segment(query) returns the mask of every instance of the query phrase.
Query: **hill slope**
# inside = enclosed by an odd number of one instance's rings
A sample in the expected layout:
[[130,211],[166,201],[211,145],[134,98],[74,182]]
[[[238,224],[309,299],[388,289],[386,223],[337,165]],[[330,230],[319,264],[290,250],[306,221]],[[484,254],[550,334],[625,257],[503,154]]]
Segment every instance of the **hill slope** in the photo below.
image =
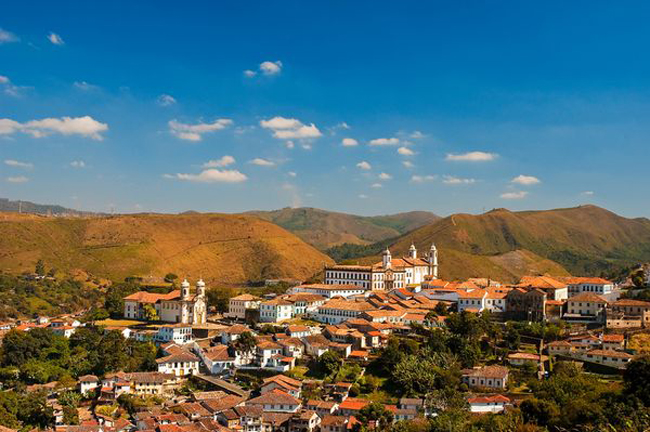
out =
[[280,210],[270,211],[255,211],[247,213],[272,222],[294,233],[308,243],[322,250],[345,243],[365,245],[396,237],[439,219],[434,213],[419,211],[402,213],[391,215],[366,217],[328,211],[312,208],[285,208]]
[[538,211],[512,212],[501,208],[481,215],[457,214],[420,228],[395,242],[391,249],[404,254],[413,239],[420,250],[427,250],[433,241],[441,250],[441,272],[444,277],[465,277],[471,270],[462,268],[467,264],[460,262],[456,264],[444,256],[444,252],[452,251],[464,254],[473,254],[491,258],[491,262],[502,265],[511,264],[513,251],[522,251],[530,258],[535,255],[555,262],[574,274],[595,274],[650,259],[650,220],[644,218],[630,219],[619,216],[607,210],[593,206],[583,206],[574,208]]
[[49,214],[56,215],[75,215],[79,216],[84,215],[91,215],[94,213],[80,211],[64,207],[59,205],[39,204],[28,201],[20,200],[22,201],[14,201],[4,198],[0,198],[0,212],[19,212],[45,215]]
[[207,281],[234,284],[278,277],[306,278],[317,272],[325,263],[331,263],[331,259],[280,227],[251,216],[214,214],[161,215],[155,214],[85,218],[50,218],[32,215],[0,213],[0,268],[14,273],[34,269],[34,264],[40,257],[47,265],[63,270],[82,269],[94,275],[118,279],[128,276],[161,276],[169,272],[194,278],[201,276]]

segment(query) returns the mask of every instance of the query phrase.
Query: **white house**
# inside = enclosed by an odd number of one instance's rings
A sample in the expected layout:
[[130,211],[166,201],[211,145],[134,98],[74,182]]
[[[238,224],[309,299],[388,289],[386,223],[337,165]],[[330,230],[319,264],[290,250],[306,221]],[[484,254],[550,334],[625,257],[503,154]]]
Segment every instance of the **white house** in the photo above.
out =
[[192,341],[192,329],[191,325],[183,324],[164,325],[160,327],[154,338],[155,341],[162,344],[172,342],[181,345],[186,344]]
[[235,319],[245,320],[247,310],[254,310],[259,309],[261,301],[259,297],[254,296],[250,294],[242,294],[229,299],[229,307],[228,312],[226,315],[227,317]]
[[291,289],[291,293],[308,293],[320,295],[328,299],[335,297],[342,297],[346,298],[352,296],[362,295],[366,294],[367,288],[349,284],[309,284],[307,285],[300,285]]
[[80,394],[84,395],[98,387],[100,385],[100,381],[98,377],[94,375],[85,375],[80,377],[79,376]]
[[467,369],[462,371],[462,381],[472,387],[481,387],[499,389],[506,389],[509,372],[507,368],[502,366],[494,365],[473,369]]
[[328,324],[338,324],[347,320],[358,317],[364,312],[378,309],[373,305],[366,301],[356,301],[337,299],[332,299],[318,307],[315,317],[317,321]]
[[237,364],[237,358],[231,355],[229,351],[229,347],[225,345],[217,345],[206,349],[198,351],[200,356],[210,373],[215,375],[224,373],[234,368]]
[[261,406],[265,412],[274,412],[295,413],[301,408],[301,401],[287,393],[277,389],[274,389],[255,398],[251,399],[246,402],[246,405]]
[[470,291],[463,291],[459,292],[458,297],[458,311],[481,312],[486,308],[486,302],[488,294],[486,290],[480,289],[475,289]]
[[158,372],[162,373],[171,374],[182,377],[195,374],[199,372],[199,358],[187,351],[180,351],[155,360],[158,366]]
[[289,301],[281,299],[274,299],[260,303],[260,322],[280,322],[286,320],[291,319],[293,314],[293,303]]
[[492,396],[483,396],[471,397],[467,399],[468,403],[470,406],[470,412],[482,414],[485,413],[498,413],[503,411],[507,405],[511,403],[510,399],[502,395],[494,395]]
[[602,278],[594,277],[569,277],[565,278],[568,288],[568,296],[570,298],[582,293],[593,293],[600,296],[611,294],[614,289],[614,284],[610,281]]

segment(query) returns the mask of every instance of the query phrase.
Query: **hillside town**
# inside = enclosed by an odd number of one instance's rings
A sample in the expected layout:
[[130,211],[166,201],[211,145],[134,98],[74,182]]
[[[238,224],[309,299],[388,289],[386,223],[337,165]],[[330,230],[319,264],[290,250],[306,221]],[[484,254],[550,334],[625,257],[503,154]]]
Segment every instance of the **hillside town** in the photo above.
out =
[[[16,359],[4,357],[3,377],[12,376],[10,365],[20,366],[13,378],[27,383],[27,393],[43,395],[52,419],[47,427],[60,432],[199,432],[203,431],[284,432],[337,432],[378,429],[420,419],[440,420],[453,408],[477,419],[530,410],[537,386],[549,379],[549,372],[569,367],[615,381],[642,352],[631,340],[650,331],[650,302],[629,298],[620,285],[602,278],[537,275],[525,276],[513,285],[483,277],[447,282],[438,271],[438,252],[434,244],[422,259],[413,244],[405,257],[393,258],[389,249],[384,250],[381,261],[371,265],[327,265],[320,283],[293,283],[284,292],[256,295],[251,290],[231,296],[222,312],[210,310],[206,293],[210,289],[201,278],[192,284],[186,279],[168,292],[141,290],[122,297],[123,315],[117,319],[88,321],[82,313],[2,322],[3,357],[25,349],[27,338],[36,338],[34,344],[61,343],[80,348],[93,338],[128,349],[135,360],[140,348],[150,346],[149,366],[107,367],[100,358],[95,373],[61,374],[40,375]],[[103,356],[116,355],[110,347]],[[60,376],[52,382],[48,376]]]

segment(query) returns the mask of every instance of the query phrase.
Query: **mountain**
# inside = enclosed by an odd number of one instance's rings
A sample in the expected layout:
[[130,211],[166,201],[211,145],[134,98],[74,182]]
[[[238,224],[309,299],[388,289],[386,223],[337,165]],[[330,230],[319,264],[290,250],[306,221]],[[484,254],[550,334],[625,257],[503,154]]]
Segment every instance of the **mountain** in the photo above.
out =
[[60,270],[84,270],[95,276],[120,280],[128,276],[163,276],[169,272],[194,278],[202,277],[212,283],[238,284],[270,278],[286,277],[304,279],[319,271],[324,264],[332,263],[331,259],[281,227],[252,216],[216,214],[191,214],[177,215],[143,214],[85,218],[49,217],[11,213],[0,213],[0,268],[9,272],[33,271],[35,262],[42,258],[47,268],[54,267]]
[[272,222],[292,232],[308,243],[322,250],[345,243],[352,244],[366,245],[396,237],[439,219],[440,217],[430,212],[416,211],[390,215],[366,217],[311,208],[285,208],[280,210],[270,211],[255,211],[247,213]]
[[505,209],[497,209],[480,215],[456,214],[422,227],[395,241],[390,247],[394,254],[406,252],[413,240],[421,252],[428,250],[433,241],[440,250],[441,275],[446,278],[461,278],[480,275],[477,269],[495,266],[493,277],[511,275],[511,280],[527,272],[558,274],[565,270],[577,275],[596,275],[650,259],[650,220],[645,218],[629,219],[595,206],[588,205],[572,208],[538,211],[513,212]]
[[65,215],[74,216],[91,215],[94,213],[80,211],[64,207],[59,205],[39,204],[28,201],[14,201],[4,198],[0,198],[0,212],[18,212],[34,214],[49,215],[47,214],[56,215]]

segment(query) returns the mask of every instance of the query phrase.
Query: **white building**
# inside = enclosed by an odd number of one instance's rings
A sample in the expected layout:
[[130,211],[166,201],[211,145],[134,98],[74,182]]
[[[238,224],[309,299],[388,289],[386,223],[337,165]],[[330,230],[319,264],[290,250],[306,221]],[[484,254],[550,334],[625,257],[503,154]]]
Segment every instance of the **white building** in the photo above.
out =
[[199,358],[189,352],[183,351],[181,352],[177,352],[162,358],[156,359],[156,362],[158,366],[158,372],[162,373],[171,374],[182,377],[199,373]]
[[375,310],[378,308],[365,301],[354,301],[339,299],[333,299],[318,307],[315,317],[317,321],[328,324],[338,324],[353,318],[357,318],[364,312]]
[[289,301],[281,299],[274,299],[260,303],[260,322],[280,322],[286,320],[291,319],[293,314],[293,303]]
[[205,324],[207,311],[205,293],[205,284],[202,279],[197,282],[195,294],[191,294],[189,281],[184,280],[181,285],[181,290],[174,290],[167,294],[150,293],[145,291],[138,292],[124,298],[124,317],[128,319],[144,320],[146,317],[145,309],[149,306],[154,308],[159,319],[164,322],[191,324]]
[[325,285],[352,285],[360,287],[366,290],[383,290],[388,291],[405,287],[409,285],[418,285],[422,283],[427,275],[437,278],[438,272],[438,252],[436,247],[432,244],[429,254],[424,259],[418,258],[415,246],[411,244],[408,257],[393,259],[388,247],[382,254],[382,261],[373,265],[366,266],[362,265],[337,265],[325,268]]
[[91,391],[95,389],[100,386],[100,381],[98,377],[94,375],[86,375],[79,377],[80,394],[85,395]]
[[468,403],[470,406],[470,412],[482,414],[485,413],[498,413],[503,411],[507,405],[511,403],[510,399],[502,395],[495,395],[493,396],[483,396],[471,397],[467,399]]
[[180,324],[165,325],[161,326],[154,337],[155,341],[162,344],[170,342],[173,342],[179,345],[187,344],[192,341],[192,329],[191,325],[184,324],[178,323]]
[[203,350],[199,350],[199,355],[203,361],[203,362],[211,374],[221,374],[233,369],[237,364],[237,358],[231,355],[227,345],[217,345]]
[[235,319],[245,320],[246,316],[246,310],[254,310],[259,309],[261,301],[259,297],[254,296],[250,294],[242,294],[229,299],[229,307],[228,312],[226,315],[227,317]]
[[346,298],[352,296],[363,295],[367,293],[367,288],[352,284],[341,285],[335,284],[309,284],[307,285],[300,285],[291,289],[291,292],[295,294],[300,293],[308,293],[320,295],[326,298],[339,297],[344,297]]
[[565,279],[568,287],[568,296],[570,298],[582,293],[592,293],[598,295],[606,295],[611,294],[614,289],[614,283],[603,278],[591,277],[570,277]]

